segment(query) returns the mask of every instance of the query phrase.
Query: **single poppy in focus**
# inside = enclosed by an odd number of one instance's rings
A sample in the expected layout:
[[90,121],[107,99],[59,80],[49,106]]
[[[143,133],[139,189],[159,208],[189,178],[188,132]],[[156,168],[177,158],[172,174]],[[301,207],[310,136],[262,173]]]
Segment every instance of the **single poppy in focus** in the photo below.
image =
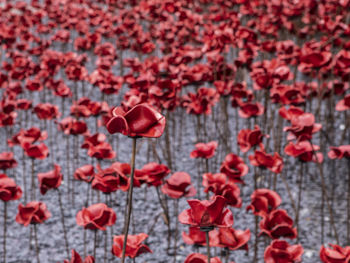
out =
[[247,174],[249,169],[247,165],[244,163],[243,159],[236,155],[232,153],[229,153],[225,158],[220,168],[220,172],[225,174],[228,178],[231,181],[239,183],[243,183],[242,177],[246,175]]
[[276,152],[272,155],[266,153],[264,149],[260,149],[262,150],[256,150],[254,154],[255,155],[249,155],[249,159],[252,165],[257,166],[262,168],[266,168],[275,173],[279,173],[282,171],[283,167],[283,160],[281,156]]
[[62,179],[61,168],[59,165],[55,164],[54,165],[54,170],[44,173],[40,173],[36,176],[38,176],[40,190],[41,194],[45,195],[48,190],[52,189],[56,189],[61,185]]
[[261,143],[264,135],[263,135],[258,125],[255,125],[254,129],[253,130],[247,129],[241,129],[237,136],[237,142],[240,147],[240,150],[245,153],[246,152],[253,147]]
[[82,226],[86,229],[96,230],[99,229],[104,231],[106,230],[106,226],[110,226],[114,224],[116,220],[116,213],[104,203],[99,203],[91,205],[87,208],[84,208],[76,214],[76,221],[78,225]]
[[5,202],[13,200],[17,200],[22,197],[22,192],[21,188],[17,185],[13,179],[8,177],[4,174],[0,174],[0,200],[4,201]]
[[270,213],[280,205],[282,201],[280,196],[274,191],[269,189],[261,188],[256,190],[252,193],[251,197],[251,201],[250,205],[247,206],[246,210],[252,210],[253,214],[256,215],[262,216],[262,217]]
[[304,251],[302,245],[298,244],[294,245],[291,245],[287,242],[283,240],[273,240],[269,246],[265,249],[264,256],[265,263],[275,263],[284,262],[297,263],[301,262],[302,258],[302,255]]
[[208,143],[198,143],[195,145],[195,149],[190,153],[190,157],[193,158],[203,158],[208,159],[212,158],[215,154],[216,149],[218,145],[219,144],[215,141],[212,141]]
[[172,198],[190,197],[194,196],[196,193],[196,189],[192,186],[191,182],[191,178],[190,175],[185,172],[174,172],[176,173],[172,174],[170,178],[166,180],[161,189],[162,192]]
[[135,171],[135,179],[141,183],[141,184],[145,182],[146,183],[150,186],[156,186],[156,187],[162,184],[162,179],[166,176],[171,172],[169,168],[165,165],[152,162],[143,166],[142,169],[138,170]]
[[[149,236],[145,233],[141,233],[137,235],[128,235],[127,240],[125,255],[131,258],[134,258],[144,253],[153,253],[151,249],[146,245],[141,243]],[[124,235],[120,235],[118,236],[114,236],[113,240],[112,253],[117,257],[121,258],[122,256],[122,252],[124,240]]]
[[18,207],[18,212],[16,216],[16,222],[25,226],[27,226],[30,224],[38,224],[42,223],[51,217],[51,213],[47,210],[47,207],[45,203],[36,201],[31,201],[24,206],[20,203]]
[[113,116],[107,124],[106,126],[109,133],[113,134],[118,132],[131,137],[160,137],[163,133],[166,123],[165,117],[148,105],[144,103],[135,106],[126,113],[121,107],[116,107],[112,112]]

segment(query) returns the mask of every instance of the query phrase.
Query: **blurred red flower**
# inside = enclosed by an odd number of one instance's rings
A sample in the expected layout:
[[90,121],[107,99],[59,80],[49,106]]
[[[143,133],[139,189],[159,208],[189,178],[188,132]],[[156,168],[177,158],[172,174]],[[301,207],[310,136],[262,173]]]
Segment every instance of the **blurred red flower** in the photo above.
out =
[[243,183],[242,177],[246,175],[247,174],[249,169],[247,165],[244,163],[243,159],[236,155],[232,153],[229,153],[225,158],[220,168],[220,172],[225,174],[231,182]]
[[218,145],[219,144],[215,141],[212,141],[208,143],[198,143],[195,145],[195,149],[190,153],[190,157],[193,158],[204,158],[208,159],[212,158],[215,154],[216,149]]
[[[141,233],[137,235],[128,235],[127,240],[125,255],[127,257],[134,258],[144,253],[152,253],[152,250],[146,245],[142,244],[142,242],[149,236],[145,233]],[[112,253],[116,256],[120,258],[122,257],[122,252],[124,240],[124,235],[120,235],[118,236],[114,236],[113,240]]]
[[22,197],[22,192],[21,188],[17,185],[13,179],[8,177],[4,174],[0,174],[0,200],[4,201],[5,202],[13,200],[17,200]]
[[250,239],[251,234],[249,229],[244,230],[237,230],[231,227],[227,227],[229,228],[221,228],[219,229],[218,240],[219,241],[217,245],[220,247],[225,247],[230,249],[231,250],[235,250],[239,249],[248,250],[248,242]]
[[51,213],[47,210],[47,205],[42,202],[35,201],[31,201],[24,206],[20,203],[18,207],[18,212],[16,216],[16,222],[25,226],[27,226],[30,224],[38,224],[42,223],[51,217]]
[[160,186],[162,183],[162,179],[166,176],[171,172],[169,168],[165,165],[152,162],[145,165],[140,169],[135,171],[135,179],[140,183],[147,183],[148,186]]
[[1,153],[0,154],[0,170],[4,170],[13,168],[17,167],[18,163],[17,162],[14,158],[14,156],[13,152],[3,152]]
[[237,143],[239,144],[240,148],[241,151],[245,153],[246,152],[254,146],[260,144],[264,135],[262,133],[259,126],[257,125],[256,124],[253,130],[247,129],[241,129],[237,136]]
[[350,246],[342,247],[338,245],[334,244],[329,244],[330,248],[326,248],[326,247],[322,245],[320,251],[320,259],[321,259],[323,263],[328,263],[349,262],[350,258]]
[[294,245],[291,245],[287,242],[283,240],[273,240],[269,246],[265,249],[264,255],[264,259],[266,263],[276,263],[283,262],[298,263],[302,261],[302,255],[304,251],[302,245],[298,244]]
[[330,147],[331,150],[328,153],[328,157],[332,159],[342,159],[343,157],[348,158],[350,158],[350,145],[340,145],[342,146],[334,147]]
[[172,198],[190,197],[194,196],[196,193],[196,189],[192,186],[191,182],[191,178],[190,175],[185,172],[174,172],[176,173],[172,174],[170,178],[166,180],[161,189],[162,192]]
[[257,189],[252,193],[251,198],[251,204],[247,206],[246,210],[252,210],[252,211],[254,215],[258,215],[263,217],[270,213],[274,210],[280,205],[282,201],[279,195],[274,191],[269,189],[259,188],[261,189]]
[[82,260],[80,255],[73,249],[71,250],[72,256],[70,260],[64,260],[64,262],[62,263],[95,263],[95,260],[93,256],[87,256],[84,260],[84,261]]
[[[196,253],[191,253],[193,254],[189,254],[185,260],[184,263],[207,263],[207,256],[202,254]],[[219,257],[212,257],[214,258],[210,258],[210,263],[221,263],[221,261]]]
[[76,221],[79,226],[83,226],[86,229],[96,230],[99,229],[104,231],[106,230],[106,226],[110,226],[114,224],[116,220],[116,213],[104,203],[99,203],[91,205],[87,208],[84,207],[82,210],[77,213],[76,217]]

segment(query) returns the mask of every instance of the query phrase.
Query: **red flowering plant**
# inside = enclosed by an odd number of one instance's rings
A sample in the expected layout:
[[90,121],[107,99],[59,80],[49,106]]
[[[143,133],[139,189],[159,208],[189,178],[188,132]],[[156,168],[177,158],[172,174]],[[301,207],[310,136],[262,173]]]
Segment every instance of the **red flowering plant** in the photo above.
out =
[[95,263],[95,260],[93,256],[87,256],[83,261],[80,255],[73,249],[71,251],[71,255],[72,255],[70,260],[64,260],[64,262],[62,263]]
[[265,249],[264,255],[264,259],[266,263],[274,263],[281,262],[281,260],[285,261],[286,262],[296,263],[301,262],[302,258],[302,255],[304,251],[303,247],[299,244],[295,245],[291,245],[287,242],[283,240],[273,240],[269,246]]
[[330,247],[321,246],[319,254],[320,258],[323,263],[325,263],[346,262],[350,260],[350,246],[342,247],[338,245],[334,244],[329,244]]
[[[187,256],[184,262],[185,263],[208,263],[207,256],[199,253],[192,253]],[[221,263],[221,261],[219,257],[213,257],[215,258],[211,258],[209,262],[212,263]]]
[[107,226],[110,226],[114,224],[116,220],[116,213],[104,203],[97,203],[83,209],[77,213],[76,217],[76,221],[79,226],[83,226],[86,229],[97,230],[97,229],[105,231]]
[[[127,240],[125,256],[127,256],[131,258],[134,258],[144,253],[152,253],[152,250],[146,245],[141,243],[149,236],[145,233],[141,233],[137,235],[128,235],[128,239]],[[118,236],[114,236],[113,239],[112,254],[120,258],[122,257],[123,245],[124,237],[125,236],[122,235]]]
[[259,149],[261,150],[255,150],[255,151],[254,155],[249,155],[249,158],[250,162],[253,166],[257,166],[262,168],[266,168],[275,173],[281,173],[281,172],[283,168],[283,160],[281,156],[276,152],[275,151],[274,155],[268,154],[266,153],[264,148]]
[[249,170],[248,166],[244,163],[243,159],[236,155],[232,153],[229,153],[225,158],[220,168],[220,172],[226,175],[229,181],[235,182],[238,183],[243,183],[243,181],[242,177],[246,175],[247,174]]

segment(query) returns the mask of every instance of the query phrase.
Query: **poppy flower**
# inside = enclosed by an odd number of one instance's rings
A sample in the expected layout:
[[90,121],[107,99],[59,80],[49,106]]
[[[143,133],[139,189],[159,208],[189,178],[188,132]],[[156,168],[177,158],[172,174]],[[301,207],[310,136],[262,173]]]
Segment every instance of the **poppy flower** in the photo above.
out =
[[40,173],[36,176],[38,176],[40,190],[41,194],[45,195],[48,190],[56,188],[56,189],[61,185],[62,179],[61,168],[59,165],[55,164],[54,165],[54,170],[44,173]]
[[88,150],[87,154],[91,157],[93,157],[99,159],[112,159],[116,157],[116,154],[112,149],[111,145],[107,142],[105,142],[106,138],[107,137],[103,134],[101,133],[97,133],[91,136],[87,135],[86,135],[83,143],[81,147],[82,148],[87,148]]
[[47,210],[47,207],[45,203],[36,201],[31,201],[24,206],[20,203],[18,207],[18,212],[16,216],[16,222],[25,226],[27,226],[30,224],[38,224],[42,223],[51,217],[51,213]]
[[[186,244],[193,245],[197,245],[206,246],[206,233],[202,231],[201,231],[199,227],[189,227],[189,230],[188,235],[186,232],[182,232],[182,236],[183,240]],[[209,242],[211,247],[216,246],[218,243],[218,234],[219,234],[218,230],[215,229],[209,232]]]
[[17,167],[18,163],[17,162],[14,158],[14,156],[13,152],[4,152],[0,153],[0,170],[4,170]]
[[330,248],[328,248],[322,245],[320,251],[320,259],[321,259],[323,263],[332,263],[345,262],[349,262],[350,258],[350,246],[342,247],[338,245],[334,244],[329,244]]
[[191,208],[183,211],[178,217],[180,223],[198,227],[210,227],[214,226],[221,227],[229,227],[233,225],[233,214],[229,209],[225,209],[226,201],[224,197],[220,196],[216,196],[211,200],[205,200],[201,201],[196,199],[190,200],[187,201]]
[[305,113],[292,117],[291,122],[292,126],[284,128],[284,131],[287,131],[291,133],[288,137],[287,139],[290,140],[297,138],[299,141],[302,140],[309,140],[312,138],[312,134],[317,132],[322,128],[322,124],[316,123],[315,122],[315,118],[313,114],[311,113]]
[[77,213],[76,217],[76,221],[79,226],[83,226],[86,229],[96,230],[99,229],[104,231],[106,230],[106,226],[110,226],[114,224],[116,220],[116,213],[104,203],[99,203],[91,205],[87,208],[84,207],[82,210]]
[[193,158],[204,158],[208,159],[212,158],[215,154],[216,149],[218,145],[219,144],[215,141],[212,141],[208,143],[197,143],[195,146],[195,150],[194,150],[190,153],[190,157]]
[[47,146],[43,143],[41,143],[37,145],[26,143],[23,146],[23,147],[25,154],[31,158],[38,159],[45,159],[49,154],[49,150]]
[[243,118],[247,118],[259,116],[263,114],[264,112],[264,107],[258,102],[254,103],[248,102],[244,103],[241,103],[240,105],[239,116]]
[[342,145],[338,147],[330,147],[331,150],[328,153],[328,157],[331,159],[342,159],[343,157],[348,158],[350,158],[350,145]]
[[[144,253],[153,253],[151,249],[146,245],[141,243],[149,236],[145,233],[141,233],[137,235],[128,235],[127,240],[125,255],[131,258],[134,258]],[[122,257],[122,252],[124,240],[124,235],[120,235],[118,236],[114,236],[113,240],[112,253],[116,256],[120,258]]]
[[67,117],[58,122],[58,129],[64,132],[64,134],[69,134],[73,135],[84,134],[87,132],[87,126],[85,122],[83,121],[77,120],[71,117]]
[[146,104],[138,104],[126,113],[121,107],[117,107],[112,111],[113,116],[106,126],[109,133],[113,134],[118,132],[131,137],[160,137],[163,133],[165,126],[166,122],[165,117]]
[[152,162],[143,166],[142,169],[138,170],[135,174],[135,179],[141,183],[141,184],[144,182],[148,184],[148,186],[156,186],[156,187],[162,184],[162,179],[170,173],[170,169],[165,165],[161,164],[158,164],[154,162]]
[[246,152],[250,149],[256,145],[260,144],[264,135],[262,133],[258,125],[255,125],[254,129],[253,130],[247,129],[241,129],[237,136],[237,142],[240,147],[240,150],[245,153]]
[[245,176],[248,172],[249,168],[248,167],[244,162],[243,159],[236,155],[232,153],[229,153],[225,158],[220,168],[220,172],[225,174],[231,182],[243,183],[243,181],[241,177]]
[[13,179],[8,177],[4,174],[0,174],[0,200],[4,201],[5,202],[13,200],[17,200],[22,197],[22,192],[21,188],[17,185]]
[[46,131],[39,131],[41,130],[35,127],[33,127],[27,130],[20,130],[17,134],[13,136],[11,140],[8,140],[8,144],[12,147],[12,146],[20,144],[23,148],[24,146],[24,145],[28,143],[31,144],[38,141],[43,141],[47,139],[48,135]]
[[298,244],[294,245],[291,245],[287,242],[283,240],[273,240],[269,246],[265,249],[264,255],[264,259],[266,263],[278,263],[282,261],[286,262],[295,263],[301,262],[302,259],[302,255],[304,251],[302,245]]
[[89,164],[80,167],[76,169],[74,173],[74,177],[76,180],[80,180],[84,181],[88,183],[91,182],[95,174],[94,168],[95,167]]
[[209,115],[212,111],[212,107],[219,101],[220,96],[215,89],[211,88],[202,87],[197,90],[197,93],[189,93],[182,98],[182,104],[186,109],[187,113],[192,114],[198,115],[203,114]]
[[84,262],[82,259],[80,255],[73,249],[71,251],[72,256],[70,260],[64,260],[64,262],[62,263],[95,263],[95,260],[93,256],[87,256],[84,260]]
[[34,108],[34,112],[40,120],[41,119],[46,120],[50,120],[56,118],[58,118],[60,114],[59,113],[58,107],[57,105],[53,105],[49,103],[40,103],[42,104],[37,104]]
[[[184,263],[207,263],[208,260],[207,255],[205,255],[198,253],[191,253],[193,254],[189,254],[185,260]],[[210,263],[221,263],[221,261],[219,257],[212,257],[214,258],[210,258]]]
[[336,105],[336,110],[338,111],[342,111],[349,110],[350,108],[350,94],[347,95],[343,98],[345,99],[340,100]]
[[262,168],[266,168],[275,173],[279,173],[282,171],[283,167],[283,160],[280,155],[276,152],[275,152],[273,156],[269,154],[266,153],[264,149],[260,150],[256,150],[254,154],[249,156],[250,163],[255,166],[257,166]]
[[323,154],[319,152],[320,153],[316,153],[316,151],[320,150],[320,147],[316,145],[312,145],[309,141],[300,141],[296,143],[290,142],[289,142],[284,149],[285,153],[290,156],[297,157],[300,161],[307,162],[312,161],[321,163],[323,160]]
[[166,180],[161,189],[162,192],[172,198],[176,199],[182,197],[191,197],[195,195],[196,193],[196,189],[192,186],[191,182],[191,178],[190,175],[184,172],[174,172],[176,173],[172,174],[170,178]]
[[257,189],[252,193],[251,198],[251,204],[247,206],[246,210],[252,210],[253,214],[256,215],[262,216],[262,217],[268,214],[275,209],[280,205],[282,201],[279,195],[274,191],[269,189],[259,188],[261,189]]
[[300,63],[298,67],[298,70],[302,72],[308,72],[309,69],[315,68],[319,68],[327,66],[332,60],[332,53],[324,51],[322,52],[316,52],[318,51],[310,52],[308,51],[306,54],[302,54],[299,59],[300,59]]
[[128,189],[129,185],[129,178],[125,175],[122,173],[118,173],[118,170],[113,168],[113,166],[110,167],[102,170],[101,170],[96,174],[95,175],[92,181],[92,188],[98,190],[99,190],[105,193],[110,193],[115,191],[118,189],[125,191]]
[[286,210],[280,209],[279,209],[271,211],[269,214],[264,215],[263,219],[260,221],[259,225],[261,230],[260,235],[265,234],[269,236],[270,238],[275,239],[282,237],[290,238],[293,239],[297,237],[297,229],[293,227],[293,221],[287,213]]
[[233,228],[229,227],[230,228],[221,228],[219,229],[218,240],[219,241],[217,245],[220,247],[225,247],[230,249],[231,250],[235,250],[239,249],[248,250],[248,242],[250,239],[251,234],[249,229],[244,230],[237,230]]

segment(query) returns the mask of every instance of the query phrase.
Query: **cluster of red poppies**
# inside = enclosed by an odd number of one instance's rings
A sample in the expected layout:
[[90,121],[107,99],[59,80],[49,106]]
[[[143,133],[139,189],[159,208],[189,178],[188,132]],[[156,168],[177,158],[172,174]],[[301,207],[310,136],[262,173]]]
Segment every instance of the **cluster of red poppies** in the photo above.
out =
[[[66,256],[70,263],[87,263],[112,260],[113,255],[123,261],[154,250],[146,241],[148,234],[160,235],[153,226],[129,235],[130,217],[138,219],[133,204],[134,187],[145,189],[145,203],[148,188],[158,200],[164,224],[167,229],[167,248],[163,256],[184,257],[186,263],[218,263],[231,261],[235,250],[246,250],[253,245],[253,262],[260,262],[263,257],[266,263],[301,262],[306,243],[290,244],[282,238],[297,239],[297,231],[306,223],[301,212],[309,185],[312,180],[322,202],[319,215],[309,215],[320,224],[320,259],[326,263],[348,263],[350,259],[350,194],[350,93],[350,0],[281,0],[275,1],[253,0],[178,0],[49,0],[13,1],[3,0],[0,5],[0,43],[1,47],[0,84],[0,171],[0,198],[3,202],[3,246],[0,257],[4,263],[16,253],[9,255],[7,235],[10,215],[13,221],[31,228],[29,242],[35,238],[37,262],[40,262],[40,243],[38,239],[38,225],[56,217],[50,206],[59,208]],[[84,253],[73,247],[67,217],[67,209],[74,209],[77,225],[82,226]],[[250,193],[251,201],[247,208],[255,215],[255,228],[251,225],[233,228],[233,216],[240,217]],[[182,235],[182,241],[190,245],[207,247],[207,255],[199,253],[181,254],[178,222],[191,226]],[[335,184],[346,192],[346,215],[336,210],[339,206]],[[132,138],[131,162],[127,164],[119,152],[127,150],[127,137]],[[260,235],[272,239],[262,256]],[[193,141],[195,145],[190,157],[198,172],[190,169],[186,160]],[[280,208],[281,200],[279,193],[290,206],[291,211]],[[189,209],[179,212],[185,198],[197,198],[188,200]],[[211,247],[219,248],[222,253],[211,258]],[[349,176],[338,177],[336,170],[349,170]],[[120,190],[125,197],[125,208],[120,210]],[[57,192],[57,205],[46,198]],[[88,245],[93,243],[92,256],[87,255]],[[329,223],[330,236],[325,238],[325,227]],[[22,198],[16,211],[11,204]],[[100,240],[102,234],[105,238],[103,255]]]

